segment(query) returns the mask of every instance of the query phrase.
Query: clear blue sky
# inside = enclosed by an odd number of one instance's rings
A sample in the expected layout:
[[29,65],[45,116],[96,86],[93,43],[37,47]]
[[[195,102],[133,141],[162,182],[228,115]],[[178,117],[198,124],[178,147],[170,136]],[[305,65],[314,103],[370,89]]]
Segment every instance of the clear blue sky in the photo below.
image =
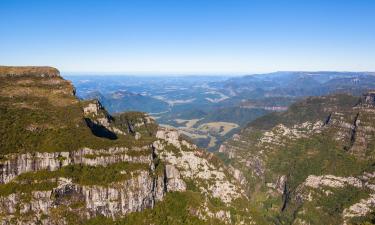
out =
[[0,0],[0,65],[49,65],[57,67],[64,72],[96,72],[157,73],[245,73],[284,70],[310,70],[375,71],[375,0],[367,0],[217,0],[104,0],[100,1],[90,0]]

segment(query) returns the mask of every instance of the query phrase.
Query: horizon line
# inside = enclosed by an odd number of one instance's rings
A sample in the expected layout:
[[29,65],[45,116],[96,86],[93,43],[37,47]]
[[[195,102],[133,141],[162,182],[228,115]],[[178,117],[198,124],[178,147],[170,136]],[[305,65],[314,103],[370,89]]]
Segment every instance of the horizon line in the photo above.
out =
[[68,71],[60,70],[61,74],[74,76],[87,75],[103,76],[107,75],[120,76],[158,76],[162,75],[173,76],[246,76],[251,75],[266,74],[286,72],[303,72],[308,73],[306,72],[317,73],[322,72],[330,73],[334,72],[343,73],[375,73],[375,71],[365,70],[277,70],[273,71],[241,72],[171,72],[149,71],[118,71],[114,72],[96,71]]

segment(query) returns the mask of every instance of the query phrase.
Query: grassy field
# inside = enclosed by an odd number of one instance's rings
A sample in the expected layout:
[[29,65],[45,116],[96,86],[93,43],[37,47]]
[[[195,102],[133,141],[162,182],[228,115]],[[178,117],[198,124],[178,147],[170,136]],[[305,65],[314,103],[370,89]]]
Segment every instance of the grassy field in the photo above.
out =
[[238,126],[240,125],[233,123],[219,121],[217,122],[211,122],[197,125],[201,119],[192,119],[188,120],[180,119],[175,119],[175,122],[180,125],[175,127],[170,125],[161,124],[161,126],[178,129],[180,133],[185,135],[194,141],[198,146],[213,149],[217,148],[220,143],[226,138],[229,133],[240,127]]
[[209,133],[216,133],[222,136],[226,135],[229,132],[233,129],[237,128],[240,126],[234,123],[224,122],[211,122],[209,123],[202,124],[196,129],[203,131],[205,131]]

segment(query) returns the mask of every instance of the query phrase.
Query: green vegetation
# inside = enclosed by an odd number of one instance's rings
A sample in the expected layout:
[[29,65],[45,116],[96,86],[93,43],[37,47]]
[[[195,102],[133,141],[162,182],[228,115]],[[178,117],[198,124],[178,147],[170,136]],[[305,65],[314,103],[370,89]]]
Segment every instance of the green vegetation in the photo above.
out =
[[232,160],[224,153],[220,152],[216,153],[216,155],[223,161],[225,165],[229,165],[230,164]]
[[72,178],[72,182],[84,185],[97,185],[106,186],[112,183],[116,182],[130,178],[130,172],[138,170],[148,170],[148,164],[137,164],[133,163],[121,162],[122,163],[111,164],[105,167],[103,166],[92,166],[74,165],[63,167],[61,170],[55,171],[54,170],[55,176],[67,177]]
[[308,175],[332,174],[338,176],[348,176],[359,175],[362,173],[363,169],[369,167],[369,162],[358,159],[354,156],[343,151],[337,143],[331,139],[331,137],[324,134],[322,135],[318,134],[308,138],[299,139],[287,146],[276,150],[270,153],[268,157],[270,161],[267,161],[268,175],[265,177],[272,177],[273,174],[287,174],[290,178],[288,182],[291,188],[295,188],[306,179]]
[[372,212],[368,214],[370,215],[360,217],[352,218],[350,222],[354,225],[371,225],[375,224],[375,211]]
[[351,109],[358,101],[358,97],[350,95],[344,94],[335,95],[324,97],[310,97],[303,100],[299,102],[293,104],[289,107],[287,111],[283,112],[275,112],[264,116],[259,118],[248,124],[248,127],[252,127],[261,130],[265,130],[270,129],[280,123],[282,123],[285,125],[291,125],[301,123],[308,121],[323,120],[328,116],[331,111],[326,111],[329,107],[332,111],[338,106],[342,109]]
[[[58,109],[49,108],[50,112],[46,110],[13,109],[6,107],[0,107],[0,130],[1,153],[6,154],[14,152],[30,152],[34,151],[45,152],[51,152],[72,150],[76,150],[83,147],[88,147],[96,149],[122,145],[123,146],[143,146],[152,142],[154,139],[150,137],[145,137],[137,141],[130,137],[122,136],[115,140],[111,140],[94,136],[81,118],[81,107],[77,104],[70,107],[66,107]],[[37,130],[29,131],[28,127],[33,125],[35,124]],[[0,100],[2,105],[6,102]],[[69,118],[76,118],[74,121]]]
[[74,183],[82,185],[97,185],[106,186],[116,182],[128,179],[131,177],[130,172],[140,170],[148,170],[149,166],[146,164],[141,164],[122,162],[120,163],[111,164],[105,167],[103,166],[88,166],[79,164],[66,166],[56,171],[51,171],[43,170],[35,172],[30,172],[19,175],[15,180],[9,183],[0,185],[0,196],[5,196],[14,193],[29,193],[38,190],[42,191],[45,190],[51,190],[58,185],[56,178],[62,177],[71,178]]
[[[348,187],[336,189],[325,188],[326,191],[331,191],[329,195],[325,194],[323,190],[315,190],[314,201],[304,203],[299,210],[298,217],[309,223],[314,224],[318,224],[322,221],[325,221],[326,224],[343,224],[342,214],[343,210],[354,204],[358,202],[362,199],[368,197],[368,192],[357,188],[348,186]],[[364,220],[364,218],[361,219]]]
[[42,78],[33,77],[31,78],[0,78],[0,154],[32,152],[34,151],[43,152],[72,151],[84,147],[88,147],[96,149],[114,146],[143,146],[151,143],[155,139],[149,136],[143,135],[139,141],[129,136],[119,136],[117,140],[112,140],[95,136],[87,126],[83,116],[82,104],[72,94],[72,88],[70,84],[60,78],[51,79],[50,83],[46,83]]
[[[372,138],[374,134],[369,127],[374,127],[373,112],[352,107],[358,103],[358,98],[350,95],[339,94],[323,97],[311,97],[292,105],[287,111],[268,114],[252,122],[241,132],[239,141],[233,140],[227,142],[228,147],[235,150],[236,158],[229,160],[224,156],[217,154],[229,164],[242,171],[248,183],[248,191],[250,198],[250,207],[255,215],[266,218],[268,224],[294,224],[301,219],[312,224],[341,224],[343,210],[369,196],[369,190],[365,188],[357,188],[349,186],[342,188],[324,188],[325,191],[330,190],[329,195],[320,188],[311,190],[313,194],[313,201],[303,201],[300,195],[304,193],[305,188],[301,186],[309,175],[333,175],[343,177],[360,177],[364,171],[370,172],[374,171],[374,142]],[[283,124],[292,129],[294,125],[302,124],[307,121],[314,123],[319,120],[325,122],[329,119],[330,123],[320,132],[309,134],[305,137],[291,138],[288,133],[272,138],[276,141],[269,144],[258,144],[264,131],[268,131],[279,124]],[[363,155],[350,153],[343,148],[353,140],[350,136],[350,125],[359,111],[360,129],[356,135],[361,135],[358,139]],[[287,177],[285,196],[264,185],[270,183],[275,184],[283,174]],[[253,173],[249,173],[249,167],[240,162],[252,161],[253,165],[252,170],[263,169],[265,174],[258,176]],[[352,220],[363,224],[367,221],[371,221],[371,215],[361,218],[356,218]],[[280,137],[283,144],[277,144]],[[256,162],[256,157],[261,163]],[[270,146],[266,149],[264,145]]]
[[181,157],[182,155],[182,154],[178,148],[171,144],[165,142],[165,144],[164,151],[171,152],[177,157]]
[[205,115],[204,119],[201,120],[196,123],[195,126],[196,127],[205,123],[216,122],[218,121],[223,122],[228,122],[243,125],[247,124],[248,122],[260,117],[268,113],[268,111],[264,109],[258,108],[243,108],[236,106],[238,107],[225,107],[218,109],[216,109],[206,115]]
[[46,191],[51,190],[56,187],[57,187],[57,182],[55,181],[46,181],[34,182],[33,180],[30,180],[26,181],[21,182],[23,183],[14,182],[14,181],[9,183],[0,185],[0,196],[7,196],[13,193],[21,193],[25,195],[29,195],[30,196],[31,191]]
[[[318,135],[308,138],[299,140],[285,147],[272,152],[268,155],[266,178],[270,182],[274,182],[278,176],[285,174],[288,178],[288,190],[292,196],[298,194],[298,186],[303,183],[309,175],[315,175],[330,174],[343,177],[360,175],[364,169],[370,166],[369,162],[360,160],[351,155],[344,152],[329,136],[323,135]],[[306,204],[314,204],[314,207],[307,207],[307,214],[299,217],[305,219],[313,224],[317,224],[318,221],[324,221],[328,224],[336,224],[340,220],[343,209],[358,201],[363,197],[368,196],[365,191],[350,187],[337,190],[332,190],[334,194],[327,197],[325,193],[321,193],[322,198]],[[275,214],[280,220],[286,223],[293,221],[295,213],[300,211],[306,207],[291,197],[291,199],[287,206],[286,210]],[[265,209],[271,210],[276,205],[276,212],[280,210],[283,202],[280,197],[266,199],[267,205]],[[319,206],[319,210],[314,209]]]
[[141,149],[139,150],[129,150],[124,152],[110,153],[103,152],[95,154],[86,154],[83,156],[84,158],[93,159],[100,157],[105,157],[122,155],[126,155],[134,157],[145,156],[147,156],[151,154],[151,149]]
[[146,112],[150,112],[155,113],[162,112],[168,110],[168,104],[161,100],[156,99],[150,96],[137,94],[131,92],[123,91],[118,91],[109,94],[105,93],[102,94],[97,92],[95,93],[91,93],[85,96],[91,98],[98,98],[105,106],[108,111],[112,113],[116,113],[133,110],[137,111]]
[[[115,126],[125,132],[130,133],[138,132],[142,134],[143,135],[151,136],[155,134],[157,130],[158,125],[153,121],[148,122],[146,116],[146,114],[141,112],[136,112],[128,111],[130,112],[125,112],[117,114],[114,115],[114,122]],[[136,127],[135,125],[137,124],[141,124],[141,127]]]
[[212,219],[204,221],[193,215],[196,211],[201,205],[203,198],[200,194],[189,191],[185,192],[178,192],[168,193],[163,201],[157,203],[154,209],[146,209],[141,212],[132,213],[123,218],[114,221],[111,219],[103,217],[97,217],[90,220],[83,224],[90,225],[98,225],[105,224],[112,225],[133,224],[142,225],[151,224],[166,225],[185,224],[194,225],[213,224],[218,225],[223,223],[218,220]]
[[[287,112],[272,113],[257,119],[248,125],[243,131],[239,141],[234,140],[230,141],[240,158],[230,158],[222,152],[215,155],[205,152],[199,152],[200,157],[207,159],[215,168],[222,168],[226,176],[232,177],[225,168],[229,165],[241,169],[246,180],[249,199],[240,198],[228,205],[208,194],[202,194],[200,188],[209,186],[216,177],[207,180],[183,178],[187,186],[187,191],[168,193],[163,201],[157,203],[154,209],[146,209],[140,212],[135,212],[115,220],[99,216],[88,220],[80,216],[85,213],[82,199],[72,199],[68,196],[61,200],[66,202],[52,209],[50,214],[42,217],[66,217],[69,224],[220,224],[224,222],[207,217],[206,221],[198,218],[204,206],[214,213],[224,210],[231,213],[230,223],[234,224],[245,219],[245,225],[253,219],[258,224],[294,224],[300,219],[313,224],[342,224],[342,213],[344,209],[369,196],[371,190],[364,188],[357,188],[349,186],[341,188],[311,189],[313,201],[303,201],[301,195],[307,190],[301,185],[309,175],[359,176],[365,171],[375,171],[373,160],[375,141],[364,142],[365,154],[361,157],[344,150],[343,146],[354,140],[349,137],[354,132],[351,126],[354,115],[359,115],[352,108],[357,102],[358,98],[348,95],[334,95],[326,97],[312,97],[292,105]],[[0,78],[0,161],[6,161],[9,153],[19,153],[73,151],[85,147],[96,149],[104,149],[110,147],[128,147],[130,151],[113,154],[127,154],[131,156],[146,156],[151,154],[150,149],[131,150],[135,147],[149,146],[155,139],[157,124],[143,113],[135,112],[120,113],[112,117],[102,108],[99,115],[83,115],[83,108],[90,101],[78,101],[73,94],[73,86],[59,77],[46,78],[27,76]],[[155,171],[149,171],[149,165],[123,162],[105,166],[69,165],[55,171],[46,170],[21,174],[9,183],[0,185],[0,197],[18,193],[25,202],[31,199],[31,191],[47,191],[57,187],[59,177],[70,178],[75,184],[109,186],[128,179],[137,171],[148,171],[152,177],[164,175],[165,162],[154,156]],[[271,145],[270,149],[260,145],[259,140],[264,130],[268,130],[280,123],[290,127],[307,121],[314,122],[329,117],[334,112],[341,112],[334,118],[345,121],[345,127],[335,124],[321,132],[297,139],[285,137],[282,145]],[[228,107],[214,115],[204,112],[205,118],[193,125],[197,126],[211,120],[232,122],[237,121],[252,120],[266,113],[264,109],[244,109],[236,107]],[[127,134],[112,139],[95,135],[91,126],[88,126],[87,119],[94,121],[103,117],[109,118],[112,127],[116,127]],[[233,133],[223,124],[206,124],[205,129],[209,132],[213,129],[223,137],[217,140],[218,144]],[[284,195],[265,184],[274,183],[282,174],[288,178],[284,188]],[[374,221],[374,214],[353,219],[353,223],[364,224],[369,221]],[[360,117],[361,124],[373,124],[372,115],[361,112]],[[178,158],[183,152],[172,145],[166,144],[165,151],[173,152]],[[83,157],[90,159],[111,156],[104,151],[97,154],[90,154]],[[336,134],[343,129],[343,137],[350,140],[338,141]],[[371,132],[361,136],[366,138],[374,134],[373,130],[359,132]],[[140,133],[142,138],[135,140],[136,133]],[[192,150],[182,145],[182,151]],[[58,159],[63,162],[64,157]]]

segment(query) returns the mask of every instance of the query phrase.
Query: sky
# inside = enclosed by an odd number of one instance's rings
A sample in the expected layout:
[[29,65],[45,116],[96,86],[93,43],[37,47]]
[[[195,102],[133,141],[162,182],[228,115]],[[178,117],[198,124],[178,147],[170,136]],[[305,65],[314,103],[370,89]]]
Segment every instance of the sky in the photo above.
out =
[[314,71],[321,70],[354,71],[375,71],[375,0],[369,0],[139,0],[0,0],[0,65],[44,65],[53,66],[66,73],[116,73],[141,74],[244,74],[275,71],[294,70]]

